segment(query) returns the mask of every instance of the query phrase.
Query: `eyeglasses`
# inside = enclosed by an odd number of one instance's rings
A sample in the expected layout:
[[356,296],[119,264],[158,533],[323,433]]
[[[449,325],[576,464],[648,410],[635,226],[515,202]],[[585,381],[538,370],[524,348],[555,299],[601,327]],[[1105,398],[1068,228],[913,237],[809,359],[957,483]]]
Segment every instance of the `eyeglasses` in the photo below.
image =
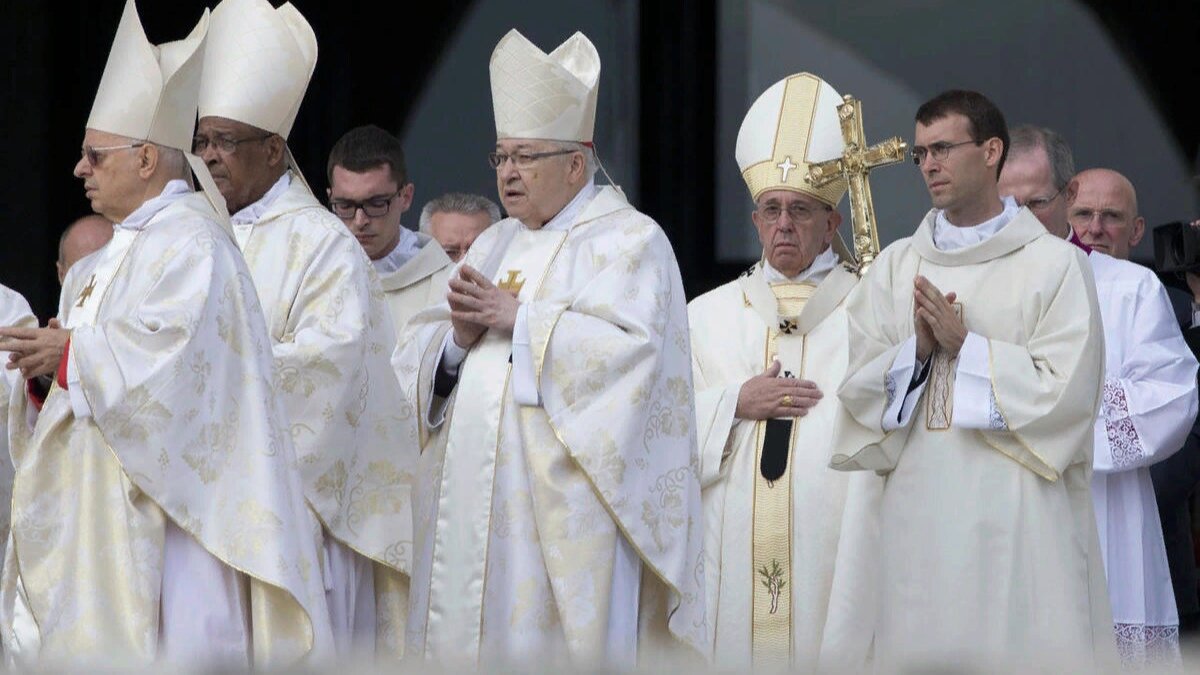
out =
[[1052,195],[1053,196],[1032,198],[1027,201],[1022,205],[1033,211],[1040,211],[1044,209],[1064,192],[1066,186],[1064,186]]
[[364,211],[365,215],[372,218],[381,217],[387,214],[393,200],[400,194],[400,188],[396,191],[386,196],[375,196],[361,202],[338,199],[330,199],[330,209],[335,215],[344,220],[352,220],[360,208]]
[[498,169],[511,159],[518,170],[531,168],[539,159],[555,156],[570,154],[578,151],[573,149],[562,150],[534,153],[528,153],[522,152],[513,154],[509,154],[497,152],[492,152],[488,154],[488,161],[490,166],[494,169]]
[[[785,211],[793,223],[804,224],[812,221],[815,216],[814,210],[799,202],[792,202],[785,209],[775,203],[768,203],[757,210],[763,220],[770,225],[777,222]],[[827,205],[823,210],[832,211]]]
[[86,159],[90,166],[94,167],[98,166],[104,154],[114,151],[141,147],[147,143],[141,142],[137,142],[130,144],[109,146],[95,147],[85,144],[81,149],[81,158]]
[[251,142],[260,142],[269,138],[274,135],[269,133],[261,136],[237,139],[221,136],[210,138],[203,136],[194,136],[192,142],[192,153],[198,155],[208,149],[210,145],[215,148],[220,152],[227,155],[235,152],[240,144]]
[[911,155],[913,163],[920,167],[927,156],[931,156],[936,160],[940,161],[946,159],[951,149],[968,144],[982,145],[982,141],[968,140],[956,143],[938,142],[929,145],[927,148],[922,146],[914,146],[911,150]]
[[1096,209],[1084,206],[1080,206],[1068,211],[1068,222],[1074,227],[1080,227],[1089,226],[1093,221],[1098,219],[1101,227],[1105,229],[1115,228],[1130,221],[1123,213],[1110,209]]

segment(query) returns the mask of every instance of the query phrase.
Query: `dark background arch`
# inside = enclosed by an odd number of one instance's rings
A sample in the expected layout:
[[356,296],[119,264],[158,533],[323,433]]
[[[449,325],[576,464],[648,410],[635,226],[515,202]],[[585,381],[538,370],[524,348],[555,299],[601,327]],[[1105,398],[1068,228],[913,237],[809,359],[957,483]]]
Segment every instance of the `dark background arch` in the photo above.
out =
[[[0,282],[24,294],[42,319],[54,313],[58,290],[53,267],[59,234],[70,221],[89,211],[77,181],[71,175],[90,106],[123,5],[122,0],[8,0],[0,35],[6,65],[0,117],[4,137],[0,173],[0,215],[4,243],[0,247]],[[639,4],[640,60],[640,208],[658,219],[672,239],[690,296],[731,277],[740,266],[716,262],[712,171],[675,171],[678,166],[709,167],[714,163],[718,0],[644,0]],[[314,189],[324,194],[324,156],[337,137],[352,126],[372,122],[398,133],[447,42],[471,4],[470,0],[450,0],[422,5],[419,13],[408,3],[367,2],[359,0],[293,0],[315,29],[321,47],[317,69],[289,141]],[[1195,112],[1191,89],[1200,68],[1195,52],[1200,34],[1200,4],[1178,2],[1141,3],[1092,0],[1087,3],[1120,46],[1169,125],[1184,157],[1195,158],[1200,144],[1200,116]],[[157,43],[186,35],[210,0],[141,0],[139,8],[149,39]],[[1079,105],[1103,105],[1104,92],[1095,92],[1095,98]]]

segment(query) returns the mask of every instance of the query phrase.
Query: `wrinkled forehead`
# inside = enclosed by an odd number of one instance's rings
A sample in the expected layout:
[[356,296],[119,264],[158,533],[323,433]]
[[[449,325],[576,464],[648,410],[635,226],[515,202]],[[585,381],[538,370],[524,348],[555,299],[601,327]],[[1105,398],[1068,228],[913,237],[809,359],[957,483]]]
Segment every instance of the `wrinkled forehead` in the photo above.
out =
[[1074,209],[1109,210],[1119,212],[1127,217],[1135,215],[1135,196],[1126,184],[1121,181],[1107,175],[1079,176],[1077,191],[1072,205]]
[[496,150],[508,153],[521,151],[532,152],[538,152],[556,149],[561,142],[542,139],[526,139],[506,138],[496,140]]
[[132,143],[138,140],[92,128],[87,128],[81,144],[93,147],[103,147],[117,145],[122,145]]
[[260,136],[266,134],[267,132],[252,125],[239,121],[217,116],[206,116],[199,119],[196,130],[198,134],[218,135],[238,137],[243,136]]
[[794,204],[799,204],[815,210],[830,206],[815,197],[797,191],[778,189],[762,193],[756,201],[756,205],[761,206],[775,205],[783,208],[787,208]]

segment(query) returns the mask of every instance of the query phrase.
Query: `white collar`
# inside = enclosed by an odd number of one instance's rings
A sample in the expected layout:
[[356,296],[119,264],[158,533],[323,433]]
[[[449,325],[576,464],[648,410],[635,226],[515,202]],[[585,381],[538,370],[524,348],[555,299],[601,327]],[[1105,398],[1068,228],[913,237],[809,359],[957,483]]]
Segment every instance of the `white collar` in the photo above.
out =
[[958,227],[949,222],[943,211],[938,211],[935,218],[933,237],[934,244],[939,250],[951,251],[978,244],[988,239],[997,233],[1015,217],[1019,209],[1014,199],[1010,196],[1002,197],[1003,209],[1001,213],[994,217],[977,225],[968,227]]
[[166,184],[159,195],[146,201],[122,221],[116,225],[119,229],[140,230],[158,213],[175,201],[193,192],[192,188],[184,180],[173,179]]
[[252,225],[261,219],[273,202],[288,189],[291,182],[291,172],[287,170],[259,200],[243,208],[231,217],[231,224],[236,225]]
[[421,250],[420,240],[417,234],[402,225],[398,225],[400,229],[400,236],[398,242],[388,254],[372,262],[376,272],[381,275],[394,273],[398,271]]
[[818,255],[808,267],[795,277],[789,278],[771,266],[768,262],[764,261],[764,275],[768,284],[774,284],[788,282],[796,283],[805,282],[819,285],[838,264],[838,258],[832,247],[828,247]]
[[571,225],[587,203],[600,191],[596,186],[593,178],[586,184],[560,212],[547,222],[540,229],[544,231],[565,230]]

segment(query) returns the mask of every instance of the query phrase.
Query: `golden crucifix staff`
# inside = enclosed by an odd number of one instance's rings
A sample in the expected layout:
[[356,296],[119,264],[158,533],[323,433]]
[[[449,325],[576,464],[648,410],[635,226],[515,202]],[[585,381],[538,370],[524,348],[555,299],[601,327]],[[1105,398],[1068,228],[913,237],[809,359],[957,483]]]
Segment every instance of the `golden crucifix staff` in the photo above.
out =
[[805,177],[805,181],[817,189],[841,177],[847,181],[851,210],[853,250],[858,264],[858,274],[862,276],[880,251],[875,215],[868,177],[872,169],[904,161],[907,145],[900,137],[894,137],[873,146],[867,146],[862,121],[861,102],[847,94],[837,109],[845,147],[842,157],[811,165]]

